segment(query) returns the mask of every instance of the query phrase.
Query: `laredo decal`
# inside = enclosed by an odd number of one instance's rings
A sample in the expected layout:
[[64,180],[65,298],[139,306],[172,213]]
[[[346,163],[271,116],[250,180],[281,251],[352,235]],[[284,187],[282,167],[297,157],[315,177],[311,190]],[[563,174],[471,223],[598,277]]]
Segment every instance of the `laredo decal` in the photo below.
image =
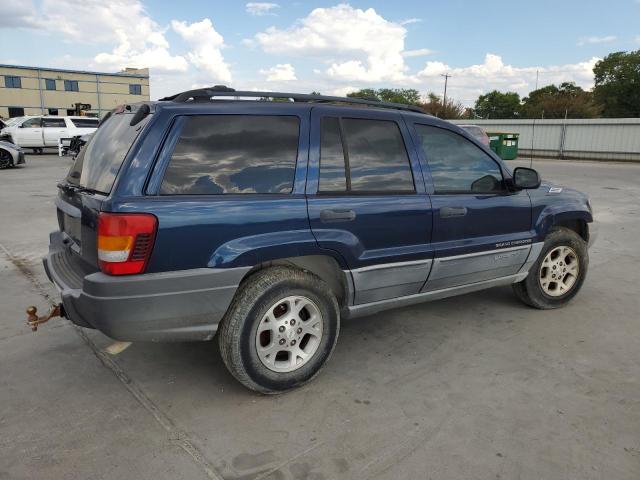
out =
[[511,247],[515,246],[531,244],[532,243],[532,239],[525,239],[523,240],[518,240],[503,242],[497,243],[495,244],[495,248]]

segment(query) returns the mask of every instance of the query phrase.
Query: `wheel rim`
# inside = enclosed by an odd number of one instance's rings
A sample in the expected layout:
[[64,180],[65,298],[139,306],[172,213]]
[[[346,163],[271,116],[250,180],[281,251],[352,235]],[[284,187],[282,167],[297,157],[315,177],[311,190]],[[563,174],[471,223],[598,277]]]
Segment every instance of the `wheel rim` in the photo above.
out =
[[551,250],[544,259],[540,267],[539,276],[540,285],[545,294],[552,297],[558,297],[567,294],[577,283],[579,272],[579,265],[577,253],[572,248],[565,246],[560,246]]
[[261,320],[257,329],[255,342],[258,356],[263,365],[274,372],[289,372],[299,369],[311,359],[319,347],[323,332],[322,314],[316,304],[308,298],[301,296],[289,296],[278,301],[271,306]]

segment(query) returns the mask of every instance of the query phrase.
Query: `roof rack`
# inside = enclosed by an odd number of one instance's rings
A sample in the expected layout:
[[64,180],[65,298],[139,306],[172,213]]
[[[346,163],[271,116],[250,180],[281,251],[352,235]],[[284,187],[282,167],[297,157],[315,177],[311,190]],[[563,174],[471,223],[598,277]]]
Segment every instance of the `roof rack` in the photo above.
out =
[[212,97],[239,97],[272,98],[290,99],[294,102],[321,103],[343,103],[359,105],[364,105],[410,111],[421,113],[426,113],[420,107],[416,106],[383,101],[373,98],[366,99],[360,98],[330,96],[281,92],[253,91],[237,91],[232,88],[221,85],[191,90],[159,99],[162,101],[185,102],[191,101],[198,102],[203,102],[212,101]]

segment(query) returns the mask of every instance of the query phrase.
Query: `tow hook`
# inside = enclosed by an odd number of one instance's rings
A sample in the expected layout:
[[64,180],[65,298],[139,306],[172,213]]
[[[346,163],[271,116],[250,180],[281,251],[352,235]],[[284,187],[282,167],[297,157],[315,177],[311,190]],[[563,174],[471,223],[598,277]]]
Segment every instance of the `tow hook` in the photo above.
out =
[[27,325],[31,327],[32,331],[35,332],[38,330],[38,326],[47,322],[52,318],[57,317],[64,317],[64,310],[62,304],[58,304],[53,306],[47,314],[43,316],[37,316],[37,308],[33,306],[28,307],[26,311],[27,315]]

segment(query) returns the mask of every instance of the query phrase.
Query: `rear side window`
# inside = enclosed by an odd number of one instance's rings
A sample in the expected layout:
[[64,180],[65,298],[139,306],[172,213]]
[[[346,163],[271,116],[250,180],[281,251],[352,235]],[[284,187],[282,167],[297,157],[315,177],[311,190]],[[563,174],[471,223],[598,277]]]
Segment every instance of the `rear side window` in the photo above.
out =
[[299,119],[294,116],[218,115],[199,115],[188,117],[173,152],[160,189],[160,194],[190,194],[195,195],[253,193],[288,193],[292,191],[298,147],[299,129]]
[[129,150],[140,132],[148,122],[152,115],[149,115],[135,126],[130,126],[130,122],[133,116],[131,113],[111,114],[106,121],[100,126],[92,136],[88,144],[81,151],[66,177],[68,182],[85,188],[103,193],[109,193],[115,181],[116,177]]
[[428,163],[436,193],[498,193],[504,190],[504,184],[501,169],[496,162],[477,146],[462,136],[445,129],[423,125],[416,125],[416,129],[420,138],[421,144]]
[[99,123],[99,120],[95,119],[87,118],[80,119],[72,118],[71,121],[75,127],[80,128],[97,128]]
[[343,191],[364,192],[415,192],[414,183],[409,160],[399,127],[394,121],[344,118],[340,119],[330,117],[322,119],[321,130],[320,177],[319,192]]

